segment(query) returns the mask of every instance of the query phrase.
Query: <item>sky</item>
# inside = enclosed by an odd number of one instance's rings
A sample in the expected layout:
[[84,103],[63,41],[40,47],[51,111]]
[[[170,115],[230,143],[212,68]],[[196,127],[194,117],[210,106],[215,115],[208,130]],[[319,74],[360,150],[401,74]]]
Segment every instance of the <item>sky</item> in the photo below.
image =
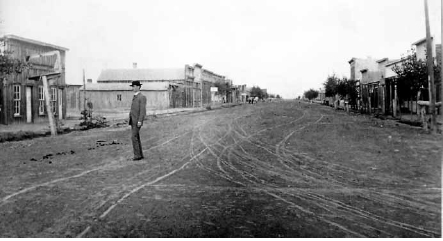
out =
[[[308,90],[321,88],[329,75],[335,74],[341,77],[350,77],[350,69],[348,61],[354,57],[361,58],[371,57],[377,59],[385,58],[398,59],[410,49],[413,42],[426,37],[424,0],[201,0],[11,0],[0,0],[0,35],[11,34],[68,48],[66,60],[66,83],[71,84],[83,84],[83,68],[87,78],[96,81],[102,69],[111,68],[131,68],[135,61],[139,68],[182,68],[186,65],[201,64],[204,68],[233,80],[236,85],[258,86],[272,94],[278,94],[284,98],[296,98]],[[428,0],[431,32],[437,43],[441,43],[441,0]]]

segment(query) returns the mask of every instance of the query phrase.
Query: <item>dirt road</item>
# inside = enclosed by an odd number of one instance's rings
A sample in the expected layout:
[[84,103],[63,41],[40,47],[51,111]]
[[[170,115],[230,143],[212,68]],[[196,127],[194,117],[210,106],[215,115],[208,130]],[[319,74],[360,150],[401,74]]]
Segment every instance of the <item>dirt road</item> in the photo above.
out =
[[24,141],[0,144],[0,237],[441,237],[441,173],[442,137],[424,134],[422,130],[390,121],[384,121],[365,116],[350,114],[320,105],[287,101],[276,103],[260,103],[185,115],[152,119],[143,127],[141,137],[146,159],[139,162],[130,161],[132,154],[128,127],[100,129]]

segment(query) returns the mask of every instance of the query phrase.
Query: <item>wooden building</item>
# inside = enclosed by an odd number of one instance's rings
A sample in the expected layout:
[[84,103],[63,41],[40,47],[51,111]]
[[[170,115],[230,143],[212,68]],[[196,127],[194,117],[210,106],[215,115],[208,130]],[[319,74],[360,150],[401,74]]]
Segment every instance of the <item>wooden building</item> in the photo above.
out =
[[[393,71],[394,66],[401,67],[409,56],[414,52],[417,59],[426,62],[426,37],[411,44],[412,53],[408,51],[408,55],[399,59],[391,60],[387,58],[376,60],[369,58],[365,59],[353,58],[348,62],[350,64],[351,76],[350,80],[354,80],[358,81],[359,103],[359,109],[368,112],[379,112],[388,115],[396,116],[399,111],[410,113],[417,113],[418,110],[417,97],[413,96],[408,100],[401,100],[397,97],[401,94],[397,87],[398,75]],[[441,44],[434,44],[433,40],[431,37],[432,54],[435,66],[441,64]],[[427,98],[428,93],[427,86],[424,87],[421,98]],[[440,97],[441,86],[436,83],[437,95],[437,101]]]
[[81,98],[84,95],[80,95],[80,88],[84,85],[67,84],[65,89],[66,91],[66,116],[67,118],[80,115],[81,111],[84,107],[81,104]]
[[[132,88],[129,83],[110,83],[108,84],[98,83],[88,84],[80,88],[80,105],[83,106],[84,100],[84,96],[86,93],[86,102],[91,102],[94,110],[126,110],[130,108],[132,102],[133,94]],[[171,87],[168,82],[150,82],[146,83],[143,83],[140,92],[147,97],[147,109],[156,110],[165,109],[169,108],[170,104]]]
[[238,91],[238,96],[239,102],[244,103],[246,103],[247,99],[247,96],[250,94],[247,92],[247,88],[245,84],[241,85],[238,85],[236,86]]
[[[43,83],[39,76],[54,72],[54,66],[57,56],[51,56],[41,57],[29,60],[31,67],[18,74],[13,74],[5,76],[0,76],[0,124],[29,123],[33,123],[47,121],[48,118],[45,103],[45,98],[43,90]],[[13,35],[6,35],[0,38],[0,45],[3,49],[2,50],[11,52],[10,57],[24,61],[31,55],[46,53],[52,51],[59,51],[60,57],[61,73],[48,79],[50,98],[50,104],[55,117],[62,120],[66,116],[65,65],[65,60],[67,48],[62,47],[47,43],[42,42]]]
[[[178,68],[152,69],[138,69],[135,62],[132,69],[106,69],[102,71],[97,80],[97,84],[105,85],[112,84],[125,84],[128,86],[133,81],[140,81],[146,88],[145,84],[150,83],[166,83],[170,92],[169,108],[175,108],[192,107],[197,106],[200,98],[194,98],[200,96],[200,88],[198,84],[193,81],[192,73],[186,73],[186,69]],[[164,103],[158,103],[159,107],[163,108]],[[108,88],[114,87],[113,85]],[[87,85],[86,89],[88,89]]]
[[[109,84],[124,83],[128,85],[133,81],[139,81],[143,84],[148,83],[168,83],[169,99],[169,108],[201,107],[203,101],[203,105],[211,104],[211,93],[210,88],[214,86],[217,81],[229,81],[232,85],[232,80],[225,79],[225,77],[214,73],[210,71],[203,69],[201,65],[197,64],[193,66],[187,65],[183,68],[146,69],[137,68],[137,64],[135,62],[132,69],[107,69],[103,70],[97,80],[97,84],[101,84],[104,85]],[[158,103],[159,106],[163,106],[164,103]]]

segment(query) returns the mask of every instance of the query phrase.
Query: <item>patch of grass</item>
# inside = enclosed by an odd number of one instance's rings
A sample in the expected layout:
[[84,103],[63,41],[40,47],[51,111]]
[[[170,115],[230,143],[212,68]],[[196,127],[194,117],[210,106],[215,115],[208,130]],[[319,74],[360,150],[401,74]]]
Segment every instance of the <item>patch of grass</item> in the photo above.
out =
[[[21,130],[17,132],[6,132],[0,133],[0,143],[5,142],[14,141],[18,141],[48,136],[51,135],[51,131],[42,131],[38,132],[28,131],[21,131]],[[59,134],[64,134],[73,131],[68,128],[62,128],[64,129],[60,129],[56,132]]]
[[50,132],[41,132],[23,131],[19,131],[17,132],[8,132],[0,133],[0,142],[14,141],[18,141],[28,139],[50,135]]

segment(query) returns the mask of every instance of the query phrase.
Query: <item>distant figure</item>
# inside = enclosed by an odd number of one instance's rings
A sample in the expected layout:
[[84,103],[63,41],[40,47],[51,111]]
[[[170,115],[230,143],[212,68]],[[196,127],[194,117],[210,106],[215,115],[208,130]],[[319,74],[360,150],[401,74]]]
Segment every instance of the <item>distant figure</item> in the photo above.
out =
[[257,103],[258,103],[259,98],[258,97],[254,97],[254,101],[252,102]]
[[144,95],[140,93],[140,89],[142,84],[138,81],[133,81],[130,86],[133,88],[134,94],[129,115],[129,125],[131,125],[132,133],[131,137],[133,148],[134,155],[133,160],[136,161],[140,160],[144,158],[141,144],[139,132],[142,125],[143,125],[143,121],[146,115],[146,106],[147,100]]

